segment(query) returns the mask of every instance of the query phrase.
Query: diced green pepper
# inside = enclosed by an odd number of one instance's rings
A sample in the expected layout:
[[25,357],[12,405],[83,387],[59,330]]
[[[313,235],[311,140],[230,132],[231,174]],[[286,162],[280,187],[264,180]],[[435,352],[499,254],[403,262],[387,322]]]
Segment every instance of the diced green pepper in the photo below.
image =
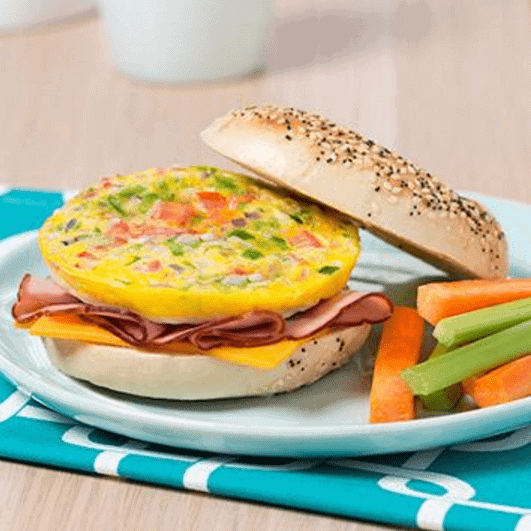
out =
[[116,196],[110,195],[107,198],[107,202],[110,207],[122,217],[126,217],[127,213],[123,208],[119,200]]
[[331,275],[340,269],[338,266],[325,266],[321,268],[317,271],[321,274]]
[[248,249],[242,253],[242,256],[249,259],[254,260],[263,257],[263,254],[259,251],[255,249]]
[[255,239],[255,237],[250,233],[242,229],[237,229],[232,231],[228,234],[229,238],[231,236],[235,236],[243,240],[248,240]]
[[125,198],[129,198],[135,195],[139,195],[143,194],[146,190],[145,186],[139,185],[135,185],[137,186],[132,186],[124,188],[118,192],[118,195]]
[[286,250],[289,248],[289,247],[285,239],[282,238],[277,236],[271,236],[271,241],[273,242],[281,248],[281,249]]

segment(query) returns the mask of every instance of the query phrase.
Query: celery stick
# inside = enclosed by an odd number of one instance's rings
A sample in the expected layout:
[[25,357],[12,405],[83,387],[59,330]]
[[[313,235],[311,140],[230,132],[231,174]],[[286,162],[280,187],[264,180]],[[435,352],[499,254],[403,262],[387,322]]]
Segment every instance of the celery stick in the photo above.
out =
[[447,353],[414,366],[406,368],[401,375],[403,379],[415,395],[427,395],[455,384],[469,377],[496,367],[521,356],[531,350],[531,320],[528,320],[479,340],[458,348],[454,349]]
[[457,344],[476,340],[527,320],[531,319],[531,298],[527,298],[511,302],[505,303],[443,319],[437,324],[433,332],[434,337],[441,343],[449,347]]
[[418,395],[425,409],[431,411],[449,411],[454,407],[462,395],[461,385],[457,384],[454,384],[448,387],[432,393],[428,395]]
[[[453,408],[462,395],[462,392],[460,384],[455,384],[448,387],[427,395],[418,395],[425,409],[433,411],[448,411]],[[449,348],[439,343],[438,343],[430,355],[429,359],[435,358],[447,353]]]

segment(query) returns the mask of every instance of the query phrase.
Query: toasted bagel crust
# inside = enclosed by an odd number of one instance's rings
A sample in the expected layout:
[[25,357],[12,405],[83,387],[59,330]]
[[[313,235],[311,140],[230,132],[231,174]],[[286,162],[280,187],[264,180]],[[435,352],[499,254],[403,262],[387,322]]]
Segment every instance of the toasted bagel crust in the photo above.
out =
[[290,391],[317,380],[329,372],[345,364],[364,343],[371,329],[371,325],[366,324],[334,332],[309,341],[273,369],[265,370],[229,362],[206,355],[151,353],[128,348],[81,343],[67,340],[44,338],[44,343],[52,363],[63,372],[72,376],[112,390],[139,396],[165,399],[196,400],[265,395]]
[[385,240],[453,274],[468,277],[501,278],[506,275],[508,264],[506,239],[498,222],[477,202],[460,196],[426,171],[391,151],[349,129],[340,127],[317,114],[272,105],[232,111],[209,126],[201,135],[204,142],[216,151],[267,179],[292,189],[351,216],[364,228]]

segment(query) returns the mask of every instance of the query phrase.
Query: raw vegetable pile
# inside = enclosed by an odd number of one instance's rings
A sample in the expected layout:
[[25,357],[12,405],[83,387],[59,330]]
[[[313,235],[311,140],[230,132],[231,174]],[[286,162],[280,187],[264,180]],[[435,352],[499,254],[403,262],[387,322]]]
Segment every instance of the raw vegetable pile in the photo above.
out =
[[[485,407],[504,403],[531,395],[531,279],[506,279],[502,280],[472,280],[426,284],[418,288],[417,309],[397,307],[392,317],[384,323],[380,345],[376,356],[371,394],[370,422],[388,422],[412,419],[416,417],[415,396],[419,399],[426,410],[447,411],[460,408],[467,396],[477,407]],[[425,330],[425,321],[434,326],[433,335],[438,343],[425,361],[420,359]]]

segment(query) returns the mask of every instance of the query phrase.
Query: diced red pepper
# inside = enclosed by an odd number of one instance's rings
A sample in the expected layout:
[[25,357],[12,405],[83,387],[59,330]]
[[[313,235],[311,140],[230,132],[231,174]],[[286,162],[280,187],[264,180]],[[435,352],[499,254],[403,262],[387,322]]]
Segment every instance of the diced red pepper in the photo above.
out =
[[146,268],[148,272],[154,272],[158,271],[162,269],[162,265],[160,261],[158,260],[153,260],[146,264]]
[[244,275],[248,274],[248,271],[245,270],[238,267],[236,267],[229,271],[230,274],[239,275]]
[[288,239],[288,241],[293,247],[300,248],[305,248],[309,247],[316,248],[322,247],[321,243],[314,235],[309,232],[305,230],[301,230],[296,234]]
[[97,257],[91,253],[87,251],[84,251],[77,254],[77,257],[82,258],[96,259]]
[[120,238],[127,240],[131,235],[131,229],[128,223],[124,221],[116,222],[109,230],[107,234],[113,237]]
[[120,237],[115,237],[113,243],[108,246],[113,247],[118,247],[127,243],[128,241],[127,239]]
[[194,210],[191,205],[169,202],[162,202],[159,206],[154,216],[155,219],[160,219],[168,222],[169,223],[181,225],[187,225],[190,221],[194,214]]
[[198,192],[202,204],[208,211],[222,209],[227,207],[227,199],[221,194],[217,192],[208,191]]

